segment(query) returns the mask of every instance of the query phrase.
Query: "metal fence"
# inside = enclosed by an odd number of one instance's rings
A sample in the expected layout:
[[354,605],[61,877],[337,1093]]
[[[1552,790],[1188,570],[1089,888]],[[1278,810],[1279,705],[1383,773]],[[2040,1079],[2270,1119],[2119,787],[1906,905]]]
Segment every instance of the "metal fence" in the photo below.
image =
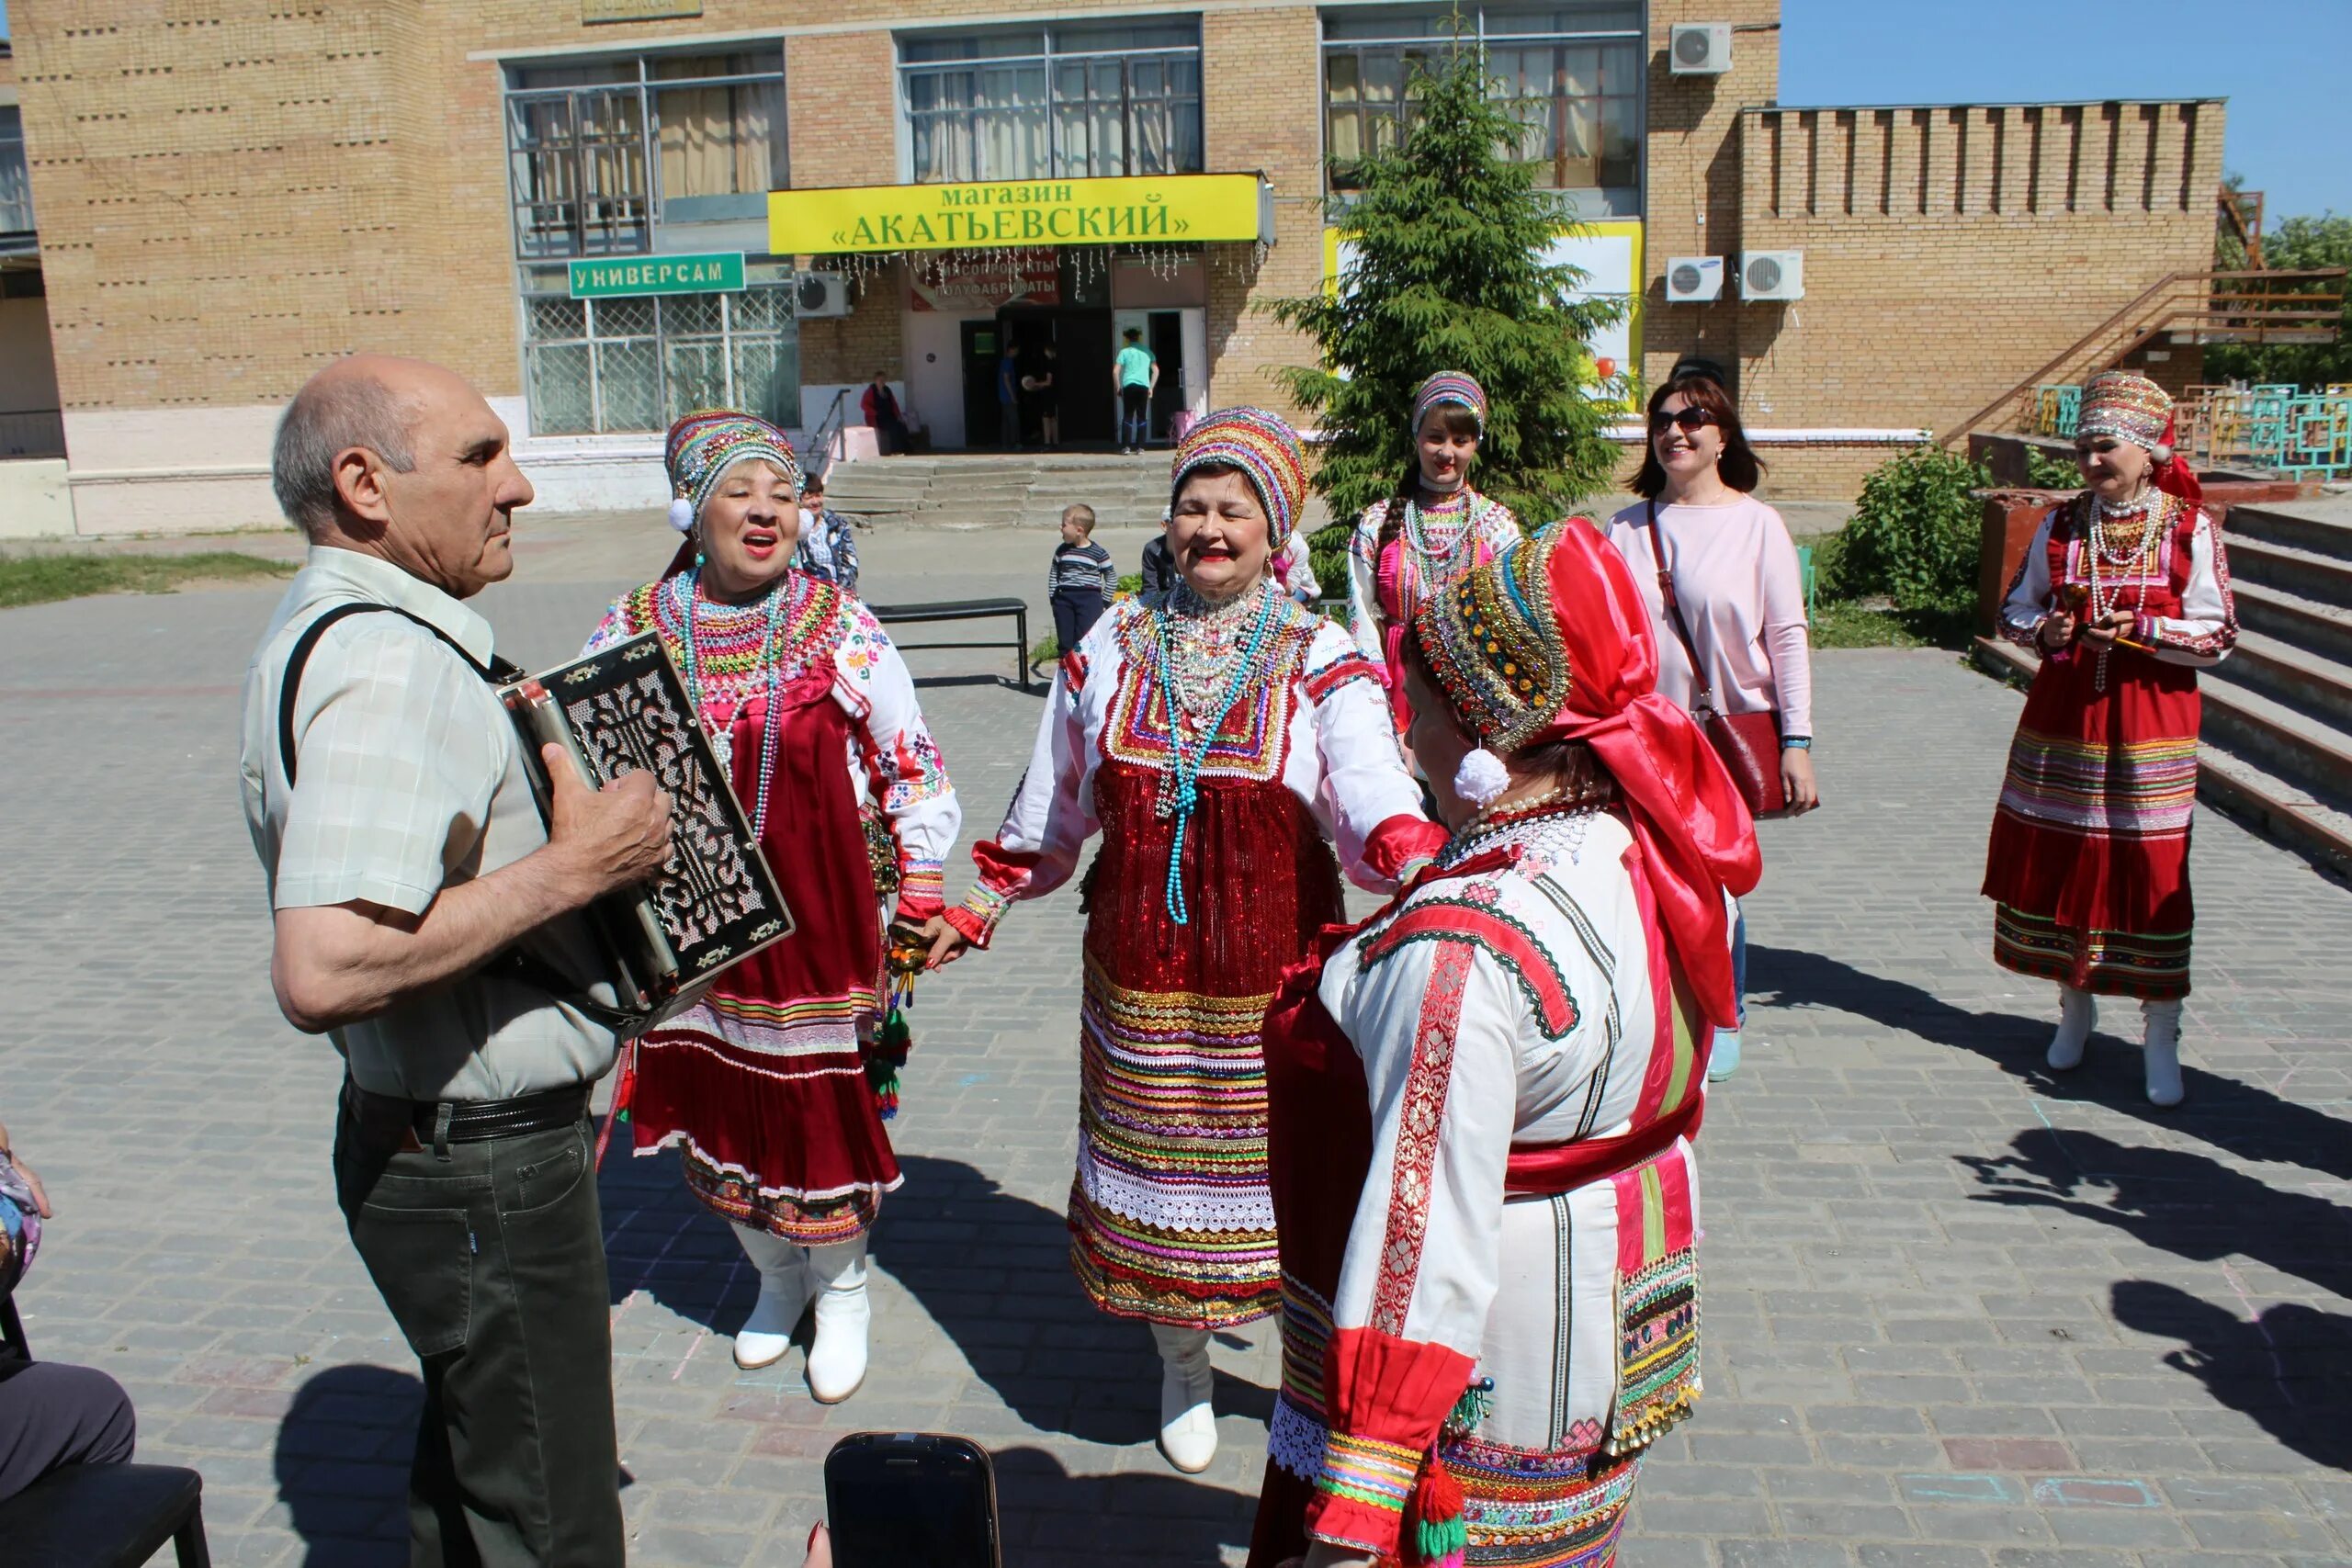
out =
[[[2292,478],[2340,479],[2352,475],[2352,384],[2335,384],[2313,392],[2291,385],[2192,386],[2176,406],[2177,434],[2181,450],[2197,465],[2245,464]],[[2081,387],[2052,383],[2035,388],[2032,427],[2035,434],[2071,439],[2079,415]]]
[[526,347],[533,433],[547,435],[661,431],[684,412],[709,407],[742,408],[787,426],[798,423],[797,337],[789,287],[753,287],[740,293],[579,299],[542,296],[526,297]]
[[66,456],[61,411],[51,410],[0,413],[0,458],[53,458]]

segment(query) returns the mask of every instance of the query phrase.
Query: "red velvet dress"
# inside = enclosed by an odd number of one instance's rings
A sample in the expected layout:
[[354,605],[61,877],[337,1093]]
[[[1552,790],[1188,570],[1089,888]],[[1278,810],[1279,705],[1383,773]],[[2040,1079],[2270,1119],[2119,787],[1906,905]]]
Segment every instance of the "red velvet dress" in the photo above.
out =
[[[1988,847],[1983,894],[1996,900],[1995,957],[2003,967],[2090,992],[2167,1000],[2188,994],[2193,909],[2188,867],[2200,715],[2196,666],[2216,662],[2235,640],[2225,558],[2217,532],[2197,508],[2164,495],[2157,539],[2136,563],[2099,564],[2099,581],[2115,589],[2114,607],[2136,612],[2135,627],[2103,657],[2087,642],[2043,657],[2018,724]],[[2034,629],[2071,586],[2090,586],[2087,499],[2077,499],[2044,522],[2010,591],[2002,629],[2015,640],[2031,647]]]

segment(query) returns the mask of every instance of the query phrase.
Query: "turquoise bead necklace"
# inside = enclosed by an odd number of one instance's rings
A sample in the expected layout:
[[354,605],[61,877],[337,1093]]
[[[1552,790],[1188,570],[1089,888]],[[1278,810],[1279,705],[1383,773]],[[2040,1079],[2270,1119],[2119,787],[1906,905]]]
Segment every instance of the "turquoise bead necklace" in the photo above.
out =
[[[767,600],[766,627],[759,644],[759,660],[768,666],[756,804],[752,821],[754,840],[763,835],[779,729],[777,705],[782,661],[776,647],[789,594],[790,574],[786,573],[771,592]],[[706,706],[697,645],[699,586],[704,558],[698,551],[695,568],[677,580],[684,604],[685,682],[699,719]],[[731,757],[731,739],[720,738],[720,744]],[[744,705],[740,699],[729,719],[729,726]]]
[[1204,756],[1234,705],[1264,673],[1265,656],[1282,600],[1261,583],[1261,604],[1248,637],[1221,691],[1204,712],[1192,716],[1196,725],[1189,734],[1180,717],[1175,648],[1177,615],[1172,602],[1159,610],[1156,670],[1170,719],[1170,756],[1156,804],[1156,815],[1173,821],[1164,898],[1170,919],[1177,926],[1189,926],[1189,908],[1182,888],[1182,858],[1190,819],[1199,802],[1197,777]]

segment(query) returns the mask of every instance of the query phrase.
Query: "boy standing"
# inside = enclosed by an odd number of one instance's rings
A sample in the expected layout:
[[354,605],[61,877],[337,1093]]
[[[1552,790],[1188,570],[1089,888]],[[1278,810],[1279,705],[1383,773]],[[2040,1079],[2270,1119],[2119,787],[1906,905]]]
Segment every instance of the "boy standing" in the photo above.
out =
[[1080,503],[1065,508],[1059,526],[1061,542],[1054,553],[1049,571],[1049,599],[1056,626],[1057,652],[1066,655],[1074,649],[1104,611],[1116,585],[1116,574],[1109,551],[1091,540],[1097,518],[1091,508]]
[[1124,345],[1114,356],[1114,378],[1119,401],[1120,441],[1124,454],[1139,454],[1147,441],[1148,423],[1148,406],[1159,378],[1159,369],[1150,350],[1143,345],[1141,329],[1130,326],[1123,331]]

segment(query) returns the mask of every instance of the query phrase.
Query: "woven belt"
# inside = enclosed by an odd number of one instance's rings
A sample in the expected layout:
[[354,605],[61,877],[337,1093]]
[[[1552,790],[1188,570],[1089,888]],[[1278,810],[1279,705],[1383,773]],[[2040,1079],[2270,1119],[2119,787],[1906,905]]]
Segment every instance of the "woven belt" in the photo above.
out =
[[362,1134],[371,1143],[405,1149],[443,1146],[448,1144],[483,1142],[576,1125],[588,1114],[590,1091],[587,1085],[576,1085],[503,1100],[457,1102],[425,1102],[374,1093],[345,1081],[345,1096]]

